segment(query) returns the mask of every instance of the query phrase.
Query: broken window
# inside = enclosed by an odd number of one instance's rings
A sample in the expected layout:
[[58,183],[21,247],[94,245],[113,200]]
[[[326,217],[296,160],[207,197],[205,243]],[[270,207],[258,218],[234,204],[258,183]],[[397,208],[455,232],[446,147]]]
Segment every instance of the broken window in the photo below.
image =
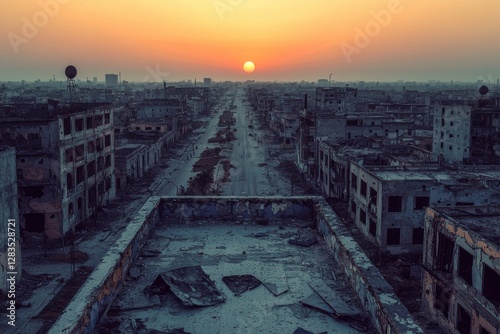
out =
[[102,115],[97,115],[95,116],[95,120],[96,126],[100,126],[103,125],[103,115],[101,114]]
[[399,245],[400,243],[400,228],[388,228],[387,231],[387,241],[386,243],[388,246],[393,245]]
[[75,147],[75,151],[76,161],[80,161],[83,160],[84,156],[84,145],[82,144]]
[[75,119],[75,129],[78,133],[79,132],[84,130],[84,122],[83,118],[77,118],[79,119]]
[[85,175],[84,166],[81,166],[77,168],[77,185],[83,182],[85,178]]
[[105,167],[110,167],[111,165],[111,155],[107,155],[105,159]]
[[353,172],[351,175],[351,187],[355,189],[357,189],[357,177]]
[[362,209],[360,209],[360,222],[364,225],[366,225],[366,212]]
[[25,227],[28,232],[35,232],[39,233],[44,231],[45,229],[45,214],[43,213],[29,213],[24,215],[25,221]]
[[369,222],[369,232],[372,236],[376,237],[376,233],[377,227],[376,222],[374,220],[370,219]]
[[102,151],[103,147],[103,142],[102,137],[96,139],[96,148],[98,152]]
[[414,210],[421,210],[425,208],[423,207],[428,207],[429,205],[429,197],[427,196],[417,196],[416,198],[415,196]]
[[91,176],[95,175],[96,171],[96,164],[95,159],[87,164],[87,177],[91,177]]
[[111,144],[111,135],[106,135],[105,138],[105,147],[109,147]]
[[488,266],[483,263],[483,290],[482,294],[491,302],[496,306],[494,307],[500,307],[500,290],[498,287],[498,282],[500,282],[500,275],[495,271]]
[[438,232],[437,254],[436,259],[436,269],[440,270],[444,272],[452,272],[452,263],[454,243],[452,240],[443,234]]
[[145,130],[148,131],[152,130],[152,127],[148,126],[147,127],[146,125]]
[[70,117],[65,117],[63,120],[63,127],[64,135],[69,135],[71,132],[71,121]]
[[423,244],[424,236],[424,229],[422,228],[413,228],[412,239],[412,244],[416,245],[421,244]]
[[362,195],[365,199],[367,196],[367,183],[363,180],[361,180],[361,186],[360,191],[361,197]]
[[106,113],[104,114],[105,124],[110,124],[110,113]]
[[68,216],[70,217],[74,215],[74,205],[72,201],[70,204],[69,202],[68,209]]
[[472,255],[466,251],[461,247],[459,247],[458,269],[458,276],[460,277],[470,285],[472,285],[472,273],[473,259],[473,255]]
[[447,319],[449,314],[450,298],[450,294],[445,291],[439,284],[436,284],[435,286],[434,307],[436,310],[441,312],[446,319]]
[[88,116],[87,118],[86,116],[86,128],[88,129],[92,129],[94,126],[93,118],[92,116]]
[[82,197],[78,197],[77,202],[77,210],[80,211],[81,211],[83,206],[83,202]]
[[66,176],[67,191],[71,191],[69,190],[73,189],[73,175],[71,173],[67,173]]
[[104,158],[103,156],[99,156],[97,162],[97,169],[98,171],[102,171],[104,167]]
[[377,198],[378,195],[376,190],[374,190],[371,186],[370,188],[370,192],[369,199],[370,203],[376,206]]
[[402,210],[402,197],[400,196],[389,196],[388,199],[388,212],[401,212]]
[[96,150],[95,142],[92,140],[87,143],[87,147],[88,153],[94,153]]
[[89,207],[94,207],[96,204],[96,188],[95,184],[91,186],[88,191],[88,203]]
[[65,160],[67,163],[75,161],[74,160],[74,155],[73,148],[72,148],[65,150],[65,155],[66,159]]
[[459,333],[464,334],[470,334],[471,332],[471,317],[469,313],[469,312],[458,303],[457,304],[457,312],[456,327]]

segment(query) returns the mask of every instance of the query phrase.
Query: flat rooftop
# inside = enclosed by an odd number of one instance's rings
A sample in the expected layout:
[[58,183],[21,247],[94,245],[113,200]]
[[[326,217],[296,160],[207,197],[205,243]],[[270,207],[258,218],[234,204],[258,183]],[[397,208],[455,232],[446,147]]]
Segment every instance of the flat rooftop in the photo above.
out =
[[[128,278],[122,291],[112,305],[110,311],[99,332],[108,333],[114,329],[126,332],[132,331],[131,319],[142,319],[147,330],[155,329],[161,331],[183,328],[187,333],[293,333],[299,326],[314,333],[324,332],[359,333],[348,322],[337,320],[332,317],[302,305],[300,301],[315,293],[308,284],[311,280],[321,279],[347,302],[359,309],[348,283],[341,275],[312,221],[283,221],[264,226],[242,222],[230,223],[213,220],[205,220],[188,223],[171,223],[159,225],[148,240],[145,249],[159,251],[157,256],[139,258],[131,270],[141,274],[136,278]],[[144,291],[160,273],[177,268],[200,265],[227,300],[215,306],[202,307],[184,306],[170,291],[161,305],[157,295],[150,296]],[[282,290],[289,288],[286,292],[276,296],[262,284],[253,289],[236,296],[221,279],[230,275],[252,275],[261,280],[273,282]],[[309,247],[304,247],[287,243],[289,239],[304,233],[314,236],[319,242]]]

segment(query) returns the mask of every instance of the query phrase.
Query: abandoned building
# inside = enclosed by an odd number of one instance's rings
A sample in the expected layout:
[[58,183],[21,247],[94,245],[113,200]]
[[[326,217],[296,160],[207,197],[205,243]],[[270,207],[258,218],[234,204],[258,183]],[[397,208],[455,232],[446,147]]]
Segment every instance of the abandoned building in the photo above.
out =
[[423,215],[426,207],[445,206],[487,205],[500,202],[498,193],[499,175],[497,171],[488,170],[480,171],[461,171],[445,170],[439,166],[385,165],[366,165],[361,162],[351,162],[349,184],[351,188],[350,192],[349,207],[351,217],[357,226],[367,238],[373,241],[379,246],[393,254],[407,253],[421,253],[423,241]]
[[62,106],[55,100],[49,100],[47,104],[23,105],[6,105],[2,107],[2,121],[0,125],[0,132],[3,145],[16,146],[16,156],[19,202],[19,210],[22,214],[19,221],[22,232],[44,233],[50,238],[59,238],[78,224],[86,221],[97,209],[115,197],[114,156],[113,110],[110,105],[74,104],[70,106]]
[[446,331],[452,333],[466,333],[495,334],[500,332],[500,288],[500,207],[496,206],[478,207],[442,207],[428,208],[425,213],[423,266],[423,285],[422,296],[423,306],[433,319]]
[[[14,147],[8,147],[0,146],[0,168],[1,172],[0,183],[0,222],[0,234],[1,238],[0,243],[0,295],[4,295],[8,288],[7,276],[7,272],[17,272],[16,281],[20,282],[22,270],[19,223],[18,200],[17,189],[16,166],[16,153]],[[15,269],[9,268],[10,263],[7,259],[9,254],[12,254],[12,248],[15,248]],[[12,246],[12,240],[15,240],[15,247]]]
[[439,155],[444,162],[451,165],[460,164],[500,164],[500,139],[498,135],[500,128],[500,99],[492,99],[490,100],[482,100],[473,103],[465,101],[460,103],[456,101],[444,101],[440,104],[436,106],[434,113],[433,134],[433,152]]

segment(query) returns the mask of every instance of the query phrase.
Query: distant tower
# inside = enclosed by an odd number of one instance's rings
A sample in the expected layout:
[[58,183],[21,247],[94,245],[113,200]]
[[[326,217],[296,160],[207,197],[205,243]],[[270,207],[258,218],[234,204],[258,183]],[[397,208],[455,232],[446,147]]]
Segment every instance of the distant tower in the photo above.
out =
[[77,69],[72,65],[68,65],[65,70],[65,74],[67,78],[67,90],[69,91],[70,95],[70,106],[73,102],[73,98],[76,92],[76,87],[74,78],[75,78],[77,74]]
[[121,72],[119,72],[119,83],[120,85],[122,81],[121,80]]

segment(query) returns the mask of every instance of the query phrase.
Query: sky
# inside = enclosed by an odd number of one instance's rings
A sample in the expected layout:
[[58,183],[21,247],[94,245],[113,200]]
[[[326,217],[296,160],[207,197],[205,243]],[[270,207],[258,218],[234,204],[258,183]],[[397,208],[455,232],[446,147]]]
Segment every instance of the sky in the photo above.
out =
[[[64,68],[71,64],[77,67],[79,80],[96,77],[103,82],[105,73],[121,73],[122,80],[152,82],[191,80],[209,77],[216,81],[234,80],[279,81],[315,81],[321,78],[342,81],[425,81],[429,80],[458,81],[497,80],[500,76],[500,18],[500,1],[496,0],[289,0],[283,1],[251,0],[23,0],[19,1],[3,1],[0,5],[0,81],[41,80],[65,80]],[[256,69],[250,74],[243,71],[245,61],[254,61]]]

